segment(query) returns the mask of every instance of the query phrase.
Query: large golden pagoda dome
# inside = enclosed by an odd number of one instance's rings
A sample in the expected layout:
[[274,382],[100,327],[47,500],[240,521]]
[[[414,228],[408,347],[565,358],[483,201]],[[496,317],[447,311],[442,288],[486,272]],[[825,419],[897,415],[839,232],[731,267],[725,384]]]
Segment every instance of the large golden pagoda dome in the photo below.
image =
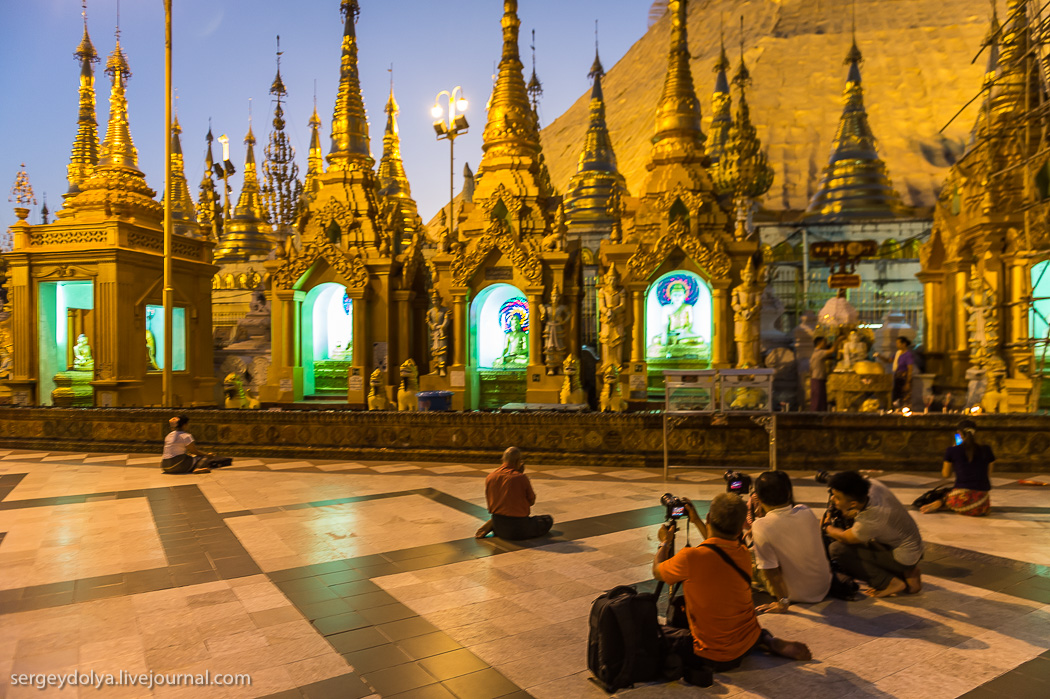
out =
[[[688,29],[693,79],[701,101],[704,132],[709,132],[721,17],[726,17],[726,46],[738,45],[737,16],[745,16],[744,54],[754,80],[748,95],[753,121],[775,171],[774,185],[761,201],[765,208],[805,210],[819,184],[843,110],[843,93],[848,68],[842,63],[851,45],[851,0],[694,0],[689,4]],[[856,41],[863,55],[864,99],[871,127],[895,188],[908,206],[931,207],[951,163],[967,144],[980,102],[976,101],[941,134],[939,130],[980,90],[987,56],[971,63],[989,29],[990,7],[976,0],[856,0]],[[607,118],[620,169],[632,194],[638,193],[651,152],[655,109],[664,82],[670,18],[664,15],[604,77]],[[590,93],[584,93],[576,103],[542,132],[543,147],[554,185],[562,192],[576,170],[581,137],[588,127]]]

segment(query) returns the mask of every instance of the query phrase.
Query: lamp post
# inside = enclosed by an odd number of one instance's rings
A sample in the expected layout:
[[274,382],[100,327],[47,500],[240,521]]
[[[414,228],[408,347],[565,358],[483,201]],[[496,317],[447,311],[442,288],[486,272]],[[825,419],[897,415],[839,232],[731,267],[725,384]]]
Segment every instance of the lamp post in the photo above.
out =
[[[445,90],[437,94],[431,112],[432,116],[436,120],[433,124],[438,140],[447,139],[450,145],[450,193],[449,226],[450,240],[454,240],[455,230],[454,205],[454,141],[457,136],[467,132],[469,125],[464,113],[468,107],[468,102],[463,96],[461,86],[457,86],[450,91]],[[445,110],[441,105],[442,96],[448,98],[447,121],[445,117]]]

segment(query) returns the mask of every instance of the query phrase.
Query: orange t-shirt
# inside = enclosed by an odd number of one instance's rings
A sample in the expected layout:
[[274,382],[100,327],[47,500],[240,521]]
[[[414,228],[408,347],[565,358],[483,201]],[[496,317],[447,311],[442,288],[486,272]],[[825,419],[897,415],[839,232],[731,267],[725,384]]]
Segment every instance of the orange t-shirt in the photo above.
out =
[[536,500],[536,496],[532,488],[529,478],[523,473],[504,465],[490,473],[486,479],[486,496],[489,513],[510,517],[528,517],[532,506]]
[[[717,553],[702,546],[683,548],[671,558],[659,564],[660,577],[667,583],[682,582],[689,625],[694,641],[694,654],[718,663],[738,659],[756,644],[761,633],[755,611],[749,584]],[[704,543],[719,546],[745,573],[751,570],[751,559],[746,549],[737,542],[709,537]]]

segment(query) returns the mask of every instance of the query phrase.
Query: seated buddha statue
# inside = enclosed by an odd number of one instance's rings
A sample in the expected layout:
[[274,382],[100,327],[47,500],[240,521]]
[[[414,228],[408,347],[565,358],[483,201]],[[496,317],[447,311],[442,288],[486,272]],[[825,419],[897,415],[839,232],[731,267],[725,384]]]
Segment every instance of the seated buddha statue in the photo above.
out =
[[493,361],[493,368],[521,368],[528,365],[528,332],[522,329],[522,320],[516,313],[510,316],[511,329],[506,332],[505,346],[501,356]]
[[670,302],[668,309],[663,332],[653,337],[647,351],[648,356],[655,358],[674,358],[697,354],[697,350],[707,344],[703,337],[696,333],[693,326],[694,310],[692,306],[686,303],[687,291],[682,283],[674,282],[669,289]]
[[94,362],[91,348],[86,335],[82,333],[80,333],[73,348],[73,369],[81,371],[90,371],[94,369]]

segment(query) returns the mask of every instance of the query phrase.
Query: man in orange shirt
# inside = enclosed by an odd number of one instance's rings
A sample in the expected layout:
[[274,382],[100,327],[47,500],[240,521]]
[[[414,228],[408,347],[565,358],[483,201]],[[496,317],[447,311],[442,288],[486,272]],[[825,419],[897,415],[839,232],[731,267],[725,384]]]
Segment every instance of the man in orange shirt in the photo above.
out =
[[662,526],[659,533],[661,544],[653,563],[653,577],[668,584],[682,582],[689,625],[693,638],[693,652],[682,658],[688,680],[690,669],[701,674],[708,671],[720,672],[738,667],[743,658],[755,648],[795,660],[809,660],[812,656],[806,644],[779,639],[759,626],[750,589],[751,557],[740,541],[747,510],[744,502],[736,494],[722,493],[712,500],[706,524],[700,519],[691,503],[686,499],[689,519],[705,538],[701,546],[684,548],[672,556],[676,527],[673,522]]
[[486,479],[486,497],[491,519],[476,532],[476,538],[483,538],[493,531],[497,537],[510,540],[529,539],[545,535],[553,526],[553,518],[548,515],[530,516],[531,506],[535,504],[536,496],[529,479],[524,473],[524,464],[520,450],[513,446],[506,449],[503,455],[501,467],[490,473]]

